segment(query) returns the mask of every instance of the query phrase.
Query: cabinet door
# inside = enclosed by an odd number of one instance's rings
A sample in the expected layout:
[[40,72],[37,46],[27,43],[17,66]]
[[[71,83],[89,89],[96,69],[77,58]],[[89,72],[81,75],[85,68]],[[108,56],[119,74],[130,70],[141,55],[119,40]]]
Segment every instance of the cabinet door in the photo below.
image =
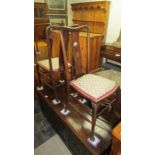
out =
[[86,72],[87,62],[87,52],[86,41],[86,37],[80,37],[80,46],[81,52],[82,62],[83,72],[85,73]]
[[94,33],[103,34],[101,33],[105,32],[105,23],[103,22],[94,22]]
[[88,63],[89,63],[88,66],[89,64],[90,71],[91,71],[98,68],[100,65],[100,50],[103,37],[101,36],[95,36],[97,37],[92,37],[90,40],[90,59]]

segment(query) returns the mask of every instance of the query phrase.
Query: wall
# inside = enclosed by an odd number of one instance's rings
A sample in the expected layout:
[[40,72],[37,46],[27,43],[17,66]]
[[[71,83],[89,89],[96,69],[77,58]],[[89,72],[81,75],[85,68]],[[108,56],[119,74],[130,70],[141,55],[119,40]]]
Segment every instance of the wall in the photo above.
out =
[[[120,31],[121,27],[121,0],[111,0],[110,10],[108,23],[107,30],[106,41],[107,43],[111,43],[115,41],[116,41],[119,36]],[[87,2],[96,1],[97,0],[93,0],[68,0],[68,15],[69,13],[68,20],[68,24],[71,25],[72,25],[72,12],[70,4],[73,3]],[[101,1],[103,0],[98,0],[97,1]]]

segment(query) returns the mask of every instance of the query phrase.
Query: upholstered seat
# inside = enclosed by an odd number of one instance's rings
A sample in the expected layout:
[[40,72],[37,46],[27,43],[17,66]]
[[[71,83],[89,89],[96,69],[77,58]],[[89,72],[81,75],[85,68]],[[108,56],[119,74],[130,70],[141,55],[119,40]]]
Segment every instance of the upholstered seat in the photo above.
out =
[[118,84],[116,82],[103,77],[98,76],[93,74],[86,74],[79,78],[70,82],[70,85],[79,92],[85,96],[89,99],[97,103],[98,102],[102,100],[106,97],[114,93],[118,87]]
[[[49,71],[50,70],[49,63],[49,59],[45,59],[37,62],[38,64],[39,65],[43,68]],[[54,57],[56,58],[51,58],[52,66],[53,71],[54,70],[58,70],[59,68],[59,57]],[[71,65],[72,64],[68,63],[68,67],[71,67]]]
[[[49,59],[45,59],[37,62],[38,64],[39,65],[43,68],[49,71],[50,70],[49,63]],[[59,68],[59,58],[57,57],[53,58],[51,58],[52,66],[53,71],[54,70],[58,70]]]

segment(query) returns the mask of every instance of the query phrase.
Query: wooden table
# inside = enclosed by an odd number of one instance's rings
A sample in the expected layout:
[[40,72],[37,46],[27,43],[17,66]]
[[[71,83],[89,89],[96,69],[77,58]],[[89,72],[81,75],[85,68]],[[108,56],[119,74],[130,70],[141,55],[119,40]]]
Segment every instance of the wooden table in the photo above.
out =
[[119,44],[116,44],[116,42],[112,44],[105,44],[101,46],[101,58],[104,58],[102,57],[106,58],[106,61],[108,59],[121,63],[121,48]]

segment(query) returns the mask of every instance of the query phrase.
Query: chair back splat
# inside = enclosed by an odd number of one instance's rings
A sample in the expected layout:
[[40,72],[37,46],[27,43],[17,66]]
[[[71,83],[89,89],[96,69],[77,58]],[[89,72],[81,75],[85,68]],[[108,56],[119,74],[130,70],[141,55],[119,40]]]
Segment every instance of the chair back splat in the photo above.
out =
[[[87,58],[89,61],[89,30],[87,26],[75,26],[71,27],[61,27],[60,31],[60,35],[62,47],[62,51],[64,63],[65,70],[66,76],[67,83],[68,82],[72,79],[77,78],[83,75],[82,62],[81,52],[80,45],[79,36],[80,32],[81,32],[85,31],[87,34],[87,40],[86,44],[87,50]],[[68,62],[71,61],[72,66],[72,70],[70,71],[70,69],[68,67]],[[71,44],[71,53],[68,53],[68,48],[70,42]],[[71,60],[69,60],[69,55],[71,56]],[[89,64],[87,67],[87,70],[89,70]],[[70,77],[70,72],[71,72],[71,76]]]
[[[60,43],[61,42],[57,42],[58,40],[59,39],[55,39],[53,38],[57,36],[54,36],[53,31],[54,30],[59,30],[60,28],[58,27],[49,25],[49,26],[46,27],[46,39],[48,52],[49,68],[51,76],[51,77],[53,80],[60,79],[60,75],[62,68],[62,60],[61,56],[62,57],[61,53],[62,49]],[[57,50],[58,54],[57,52],[57,57],[59,57],[59,61],[58,64],[59,62],[58,66],[61,66],[56,70],[55,71],[54,66],[52,66],[52,62],[53,52],[52,54],[53,50],[53,46],[57,46],[58,52]],[[59,45],[59,49],[58,47]]]

